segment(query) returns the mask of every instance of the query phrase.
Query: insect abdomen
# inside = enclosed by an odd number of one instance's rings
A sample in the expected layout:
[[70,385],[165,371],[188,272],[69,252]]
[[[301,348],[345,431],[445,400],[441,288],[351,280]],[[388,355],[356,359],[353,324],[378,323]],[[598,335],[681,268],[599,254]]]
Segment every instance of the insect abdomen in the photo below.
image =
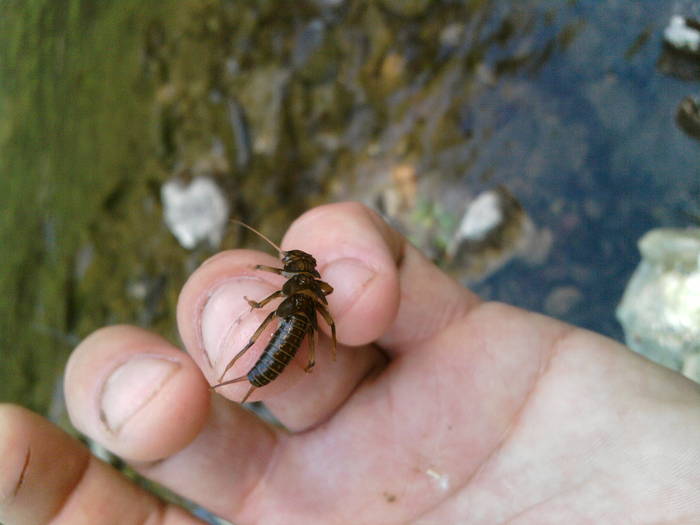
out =
[[255,387],[261,387],[273,381],[286,367],[295,355],[310,326],[309,318],[302,314],[292,314],[291,316],[281,319],[279,326],[273,335],[269,343],[254,366],[247,374],[248,381]]

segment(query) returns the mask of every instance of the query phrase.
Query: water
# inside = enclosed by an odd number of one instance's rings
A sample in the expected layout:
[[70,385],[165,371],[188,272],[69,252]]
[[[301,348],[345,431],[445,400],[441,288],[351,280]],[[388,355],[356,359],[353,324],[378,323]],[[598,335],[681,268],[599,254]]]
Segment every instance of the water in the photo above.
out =
[[[553,229],[555,242],[546,265],[532,269],[517,262],[479,287],[480,291],[542,312],[551,291],[560,287],[574,287],[581,291],[581,300],[560,316],[566,320],[620,339],[623,333],[611,314],[639,257],[635,241],[652,226],[691,225],[700,201],[699,144],[680,131],[674,121],[675,109],[684,95],[697,92],[697,83],[677,80],[658,71],[662,31],[679,3],[640,2],[632,3],[602,2],[571,4],[557,14],[563,20],[554,27],[575,27],[575,35],[560,53],[554,53],[536,73],[502,82],[489,96],[490,107],[499,106],[494,99],[507,100],[508,118],[503,117],[487,140],[482,165],[496,172],[495,179],[506,182],[538,224]],[[486,120],[499,114],[485,108]]]
[[[650,227],[690,225],[700,203],[700,145],[677,128],[673,117],[682,97],[698,92],[697,81],[679,80],[658,70],[662,32],[673,13],[700,15],[693,3],[652,1],[624,2],[471,1],[413,2],[299,2],[280,10],[279,3],[200,0],[109,3],[37,0],[3,2],[0,14],[0,228],[4,258],[0,275],[0,399],[19,402],[39,411],[61,416],[55,385],[70,350],[86,334],[105,323],[128,322],[151,328],[177,342],[173,313],[178,291],[191,270],[213,251],[204,245],[190,252],[181,247],[163,225],[159,187],[171,177],[211,176],[227,193],[233,213],[277,239],[292,218],[315,204],[352,197],[376,206],[393,184],[396,166],[408,167],[415,207],[396,220],[409,233],[427,220],[454,228],[469,198],[500,183],[516,196],[539,229],[550,232],[553,242],[546,259],[537,265],[515,260],[474,287],[482,295],[541,311],[621,339],[613,311],[639,258],[635,242]],[[224,247],[257,241],[234,229],[224,238]]]

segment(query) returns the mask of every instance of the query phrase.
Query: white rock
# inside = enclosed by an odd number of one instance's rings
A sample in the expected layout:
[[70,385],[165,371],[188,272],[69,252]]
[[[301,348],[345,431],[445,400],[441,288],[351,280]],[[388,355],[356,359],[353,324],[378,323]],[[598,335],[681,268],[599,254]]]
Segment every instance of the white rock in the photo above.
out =
[[627,344],[636,351],[661,364],[677,370],[696,369],[685,361],[700,352],[700,228],[683,229],[656,229],[646,234],[639,243],[643,259],[631,278],[617,311],[617,316],[624,328]]
[[489,233],[502,223],[504,217],[502,211],[501,200],[496,192],[492,191],[488,191],[480,194],[469,206],[461,222],[456,235],[458,238],[476,241],[484,239]]
[[211,247],[217,247],[222,239],[229,216],[229,206],[224,194],[217,184],[209,177],[200,176],[193,179],[189,185],[177,177],[168,181],[161,187],[161,197],[163,205],[165,223],[182,246],[188,249],[193,249],[200,241],[207,241]]
[[669,25],[664,32],[664,39],[672,46],[677,49],[693,52],[700,52],[700,31],[688,25],[685,18],[676,14],[671,19]]
[[551,242],[551,233],[545,230],[539,231],[517,200],[506,188],[500,186],[492,190],[482,192],[468,204],[459,226],[448,243],[446,252],[451,269],[464,283],[475,283],[496,271],[517,255],[530,264],[541,264],[547,256]]

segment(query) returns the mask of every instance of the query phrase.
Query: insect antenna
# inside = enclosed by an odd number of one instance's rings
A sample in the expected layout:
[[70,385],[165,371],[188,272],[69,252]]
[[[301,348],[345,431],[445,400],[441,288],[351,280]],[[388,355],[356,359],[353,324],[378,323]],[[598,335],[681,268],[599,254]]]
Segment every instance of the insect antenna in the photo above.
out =
[[248,229],[259,236],[268,243],[276,249],[281,256],[286,253],[278,246],[267,237],[263,234],[251,226],[241,221],[236,219],[232,219],[232,223],[233,222],[242,226]]

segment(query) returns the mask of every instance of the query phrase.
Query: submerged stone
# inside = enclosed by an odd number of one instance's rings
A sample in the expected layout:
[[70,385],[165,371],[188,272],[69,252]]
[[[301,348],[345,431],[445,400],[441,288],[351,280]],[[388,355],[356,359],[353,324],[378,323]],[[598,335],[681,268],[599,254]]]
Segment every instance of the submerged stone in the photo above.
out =
[[200,176],[195,178],[188,184],[180,178],[169,179],[161,188],[161,195],[164,212],[164,218],[167,226],[183,247],[191,249],[201,242],[206,241],[213,247],[217,247],[222,239],[229,215],[229,206],[224,194],[217,184],[209,177]]
[[516,256],[535,262],[546,256],[550,242],[547,232],[538,230],[519,202],[505,187],[500,186],[492,190],[484,192],[475,197],[468,205],[460,223],[447,249],[447,255],[450,260],[450,267],[458,270],[459,277],[468,282],[475,282],[484,278],[499,269]]
[[664,32],[664,41],[676,50],[691,53],[700,53],[700,23],[695,20],[677,15],[671,18],[669,25]]
[[697,80],[700,76],[700,21],[680,16],[673,16],[670,21],[669,26],[664,30],[662,51],[657,66],[661,72],[685,80]]
[[700,140],[700,106],[694,97],[688,96],[679,105],[676,115],[676,121],[679,127],[688,135],[696,139]]
[[658,363],[683,372],[693,379],[700,382],[700,375],[697,364],[700,353],[700,228],[678,229],[653,229],[641,238],[639,244],[642,260],[630,280],[616,314],[624,329],[627,343],[632,349]]

